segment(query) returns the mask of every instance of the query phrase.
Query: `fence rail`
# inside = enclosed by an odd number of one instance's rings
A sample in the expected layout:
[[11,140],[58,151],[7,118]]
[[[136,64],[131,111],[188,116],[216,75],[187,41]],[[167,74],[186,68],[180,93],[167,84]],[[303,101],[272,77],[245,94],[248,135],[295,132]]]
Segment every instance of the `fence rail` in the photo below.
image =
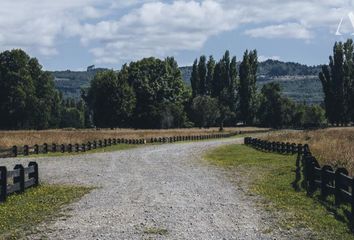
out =
[[20,164],[16,165],[12,171],[8,171],[6,167],[0,166],[0,202],[5,202],[8,196],[15,193],[22,193],[29,188],[38,186],[39,182],[38,168],[38,164],[35,162],[29,162],[28,167],[24,167]]
[[111,138],[100,140],[94,140],[79,144],[80,143],[75,143],[61,144],[53,143],[51,144],[45,143],[41,145],[36,144],[32,146],[27,145],[21,146],[16,146],[16,145],[9,149],[0,149],[0,157],[16,157],[20,155],[26,156],[34,154],[46,154],[50,152],[56,153],[75,152],[84,152],[119,144],[127,144],[136,145],[150,143],[171,143],[183,141],[193,141],[210,139],[225,138],[230,137],[241,134],[248,133],[257,133],[266,132],[269,130],[257,130],[255,131],[245,131],[247,132],[240,131],[229,133],[206,134],[202,135],[182,136],[160,137],[154,137],[146,139],[138,139],[116,138]]
[[297,154],[295,176],[295,180],[293,183],[294,189],[299,189],[300,185],[298,183],[302,180],[301,186],[306,190],[309,196],[312,196],[318,190],[323,200],[330,196],[334,196],[335,200],[335,206],[339,206],[342,204],[351,204],[351,218],[352,226],[354,226],[354,178],[349,175],[347,169],[341,168],[333,169],[330,165],[325,165],[321,167],[316,158],[311,153],[308,145],[286,143],[280,142],[272,142],[255,138],[246,137],[244,143],[256,149],[268,152],[274,152],[284,154]]

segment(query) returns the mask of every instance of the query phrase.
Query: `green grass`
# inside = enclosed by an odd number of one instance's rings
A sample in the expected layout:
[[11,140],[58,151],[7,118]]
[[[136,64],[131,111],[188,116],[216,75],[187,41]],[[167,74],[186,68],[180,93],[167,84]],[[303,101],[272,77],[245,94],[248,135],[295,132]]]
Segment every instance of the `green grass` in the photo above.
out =
[[28,156],[21,156],[19,157],[26,158],[30,158],[49,157],[67,156],[74,155],[78,155],[87,154],[100,153],[117,151],[131,149],[136,148],[140,146],[145,146],[143,145],[123,144],[119,144],[115,145],[109,146],[108,147],[92,149],[92,150],[84,152],[74,152],[68,153],[69,152],[61,153],[60,151],[53,153],[54,152],[49,152],[46,154],[41,153],[39,154],[32,154]]
[[246,178],[250,179],[249,193],[261,195],[265,201],[260,203],[266,210],[279,212],[280,217],[277,221],[277,226],[286,229],[300,229],[304,228],[314,233],[314,236],[308,237],[312,239],[354,239],[354,235],[350,232],[349,223],[346,214],[349,209],[348,206],[337,208],[333,207],[333,198],[326,201],[321,201],[319,196],[308,197],[304,191],[296,192],[291,185],[295,178],[295,162],[296,156],[289,156],[262,152],[243,145],[230,145],[219,148],[208,153],[206,157],[210,162],[219,166],[226,167],[239,172]]
[[64,205],[72,202],[80,198],[91,190],[91,188],[76,186],[50,185],[41,185],[41,186],[27,190],[24,194],[14,195],[10,196],[5,203],[0,203],[0,239],[17,239],[33,231],[36,225],[44,221],[49,220],[54,216],[58,215],[59,211]]

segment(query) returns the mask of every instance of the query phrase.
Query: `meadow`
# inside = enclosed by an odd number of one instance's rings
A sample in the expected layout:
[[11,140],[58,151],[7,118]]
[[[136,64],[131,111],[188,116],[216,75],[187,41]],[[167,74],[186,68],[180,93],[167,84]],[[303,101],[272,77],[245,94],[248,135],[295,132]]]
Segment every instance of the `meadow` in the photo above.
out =
[[[54,143],[59,144],[66,143],[64,144],[72,143],[72,144],[90,141],[97,139],[120,138],[134,138],[139,139],[143,138],[147,139],[153,137],[187,136],[196,135],[203,135],[216,133],[220,133],[218,128],[198,129],[200,128],[190,128],[188,129],[179,129],[157,130],[146,130],[124,129],[70,129],[43,130],[41,131],[29,130],[7,131],[0,131],[0,148],[9,148],[15,145],[21,146],[26,144],[30,145],[47,143],[49,144]],[[237,132],[241,131],[244,133],[251,132],[257,130],[266,130],[265,128],[245,127],[238,127],[236,128],[225,128],[223,133]]]
[[332,128],[308,131],[288,131],[272,132],[261,138],[271,141],[294,142],[296,143],[309,144],[312,153],[322,165],[327,164],[336,167],[343,167],[347,168],[351,175],[354,175],[354,127],[348,127],[344,128]]

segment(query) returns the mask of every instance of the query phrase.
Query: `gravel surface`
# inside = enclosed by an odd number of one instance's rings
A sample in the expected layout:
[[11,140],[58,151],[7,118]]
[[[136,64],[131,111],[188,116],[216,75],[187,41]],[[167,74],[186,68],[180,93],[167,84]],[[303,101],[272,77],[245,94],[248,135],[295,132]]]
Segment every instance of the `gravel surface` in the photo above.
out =
[[[247,196],[226,175],[224,170],[208,164],[201,156],[209,149],[225,144],[236,143],[241,143],[244,139],[224,139],[212,141],[145,146],[140,148],[113,152],[50,158],[42,158],[36,159],[40,168],[40,175],[42,182],[51,183],[79,184],[98,187],[79,201],[68,206],[68,216],[59,218],[47,224],[43,224],[38,227],[39,233],[27,237],[31,239],[40,239],[44,238],[55,239],[206,239],[279,239],[279,236],[272,236],[261,233],[270,228],[262,220],[264,216],[257,210]],[[22,159],[5,159],[0,161],[1,165],[13,166],[17,162],[27,163]]]

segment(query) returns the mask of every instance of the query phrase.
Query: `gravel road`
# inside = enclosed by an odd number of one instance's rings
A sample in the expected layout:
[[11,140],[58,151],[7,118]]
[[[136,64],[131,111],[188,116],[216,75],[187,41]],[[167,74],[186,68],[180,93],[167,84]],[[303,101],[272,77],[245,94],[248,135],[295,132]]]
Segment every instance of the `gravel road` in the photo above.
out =
[[[241,143],[242,139],[224,139],[211,141],[147,146],[139,148],[115,152],[37,159],[40,167],[40,177],[43,182],[52,183],[79,184],[98,187],[79,201],[69,206],[68,216],[59,218],[47,224],[39,226],[40,233],[27,237],[31,239],[40,239],[44,237],[51,239],[201,239],[205,240],[214,239],[274,239],[279,237],[267,235],[262,233],[266,227],[259,212],[240,189],[227,177],[224,170],[208,164],[201,156],[208,150],[221,145],[233,143]],[[1,161],[1,165],[13,166],[15,162],[27,162],[22,159],[6,159]]]

